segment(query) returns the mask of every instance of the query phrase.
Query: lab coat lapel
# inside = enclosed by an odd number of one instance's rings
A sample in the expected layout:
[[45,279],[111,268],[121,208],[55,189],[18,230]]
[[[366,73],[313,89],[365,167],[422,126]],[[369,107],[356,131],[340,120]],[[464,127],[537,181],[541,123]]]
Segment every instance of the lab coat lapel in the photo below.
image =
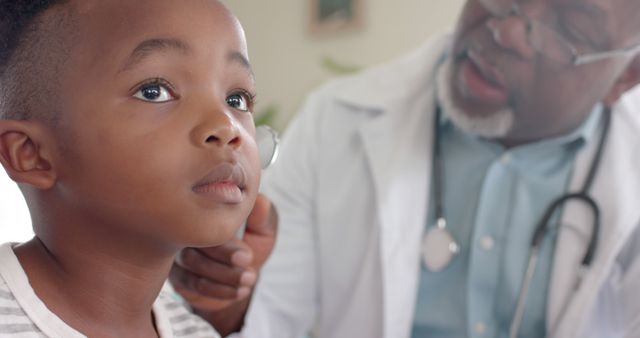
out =
[[365,122],[358,131],[375,189],[375,212],[379,223],[380,267],[383,292],[382,296],[383,338],[408,337],[412,325],[420,266],[420,246],[426,220],[431,169],[430,165],[434,109],[433,78],[436,66],[450,42],[449,37],[445,35],[425,44],[423,48],[403,58],[390,67],[371,70],[366,86],[356,86],[342,92],[337,99],[352,107],[355,113],[371,114],[371,118]]
[[[574,300],[573,290],[577,283],[580,264],[586,249],[585,244],[591,233],[591,227],[593,220],[591,211],[583,204],[579,202],[570,202],[565,205],[558,234],[550,283],[547,308],[547,327],[550,332],[554,332],[560,320],[566,320],[566,313],[569,307],[569,301]],[[581,189],[596,148],[595,142],[590,142],[588,148],[583,150],[576,158],[569,190],[573,192]],[[602,224],[608,221],[602,218]]]
[[429,160],[431,156],[431,127],[433,120],[431,112],[426,112],[424,107],[434,107],[430,94],[429,99],[413,107],[407,106],[397,109],[392,113],[382,114],[363,126],[360,134],[371,171],[375,187],[376,210],[380,226],[381,267],[383,284],[384,338],[407,336],[413,316],[413,310],[416,294],[419,268],[420,244],[425,224],[430,172]]
[[[597,292],[623,243],[623,239],[628,237],[640,216],[640,211],[634,203],[640,200],[640,192],[637,188],[640,184],[640,180],[633,172],[637,170],[636,149],[630,145],[638,143],[637,137],[629,126],[623,111],[615,111],[612,116],[612,123],[609,138],[591,194],[598,204],[601,212],[601,229],[595,259],[576,293],[572,292],[578,280],[579,266],[585,252],[588,238],[591,234],[593,221],[591,212],[582,203],[571,203],[566,206],[562,219],[563,228],[559,232],[550,287],[547,316],[548,328],[554,337],[577,337],[586,317],[585,311],[589,310],[597,296]],[[590,142],[588,148],[581,152],[576,160],[570,191],[578,191],[582,186],[594,155],[597,142]]]

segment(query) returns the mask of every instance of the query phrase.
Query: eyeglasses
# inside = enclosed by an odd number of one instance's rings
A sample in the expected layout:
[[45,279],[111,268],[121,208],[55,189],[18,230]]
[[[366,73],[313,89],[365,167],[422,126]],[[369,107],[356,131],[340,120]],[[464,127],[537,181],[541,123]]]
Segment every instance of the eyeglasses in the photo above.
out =
[[517,0],[478,0],[483,6],[488,11],[494,16],[500,18],[504,18],[512,16],[520,17],[525,21],[526,25],[529,42],[536,51],[545,57],[562,64],[572,66],[578,66],[594,62],[613,57],[625,56],[633,53],[640,52],[640,44],[635,44],[631,46],[623,48],[611,50],[580,53],[574,44],[570,42],[566,34],[561,33],[547,24],[533,19],[522,12]]

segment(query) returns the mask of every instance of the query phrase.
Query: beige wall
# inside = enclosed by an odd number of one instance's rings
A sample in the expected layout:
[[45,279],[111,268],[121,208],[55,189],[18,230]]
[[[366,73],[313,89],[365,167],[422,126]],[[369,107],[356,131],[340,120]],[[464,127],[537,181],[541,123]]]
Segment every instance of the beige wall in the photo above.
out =
[[258,112],[271,104],[278,104],[279,114],[274,126],[280,129],[284,128],[301,103],[306,93],[334,75],[320,64],[323,57],[330,57],[342,64],[362,66],[370,66],[393,58],[417,46],[434,33],[448,31],[453,25],[464,0],[363,0],[364,25],[362,29],[334,36],[314,37],[308,33],[309,4],[313,0],[223,0],[242,21],[248,40],[250,56],[258,81]]

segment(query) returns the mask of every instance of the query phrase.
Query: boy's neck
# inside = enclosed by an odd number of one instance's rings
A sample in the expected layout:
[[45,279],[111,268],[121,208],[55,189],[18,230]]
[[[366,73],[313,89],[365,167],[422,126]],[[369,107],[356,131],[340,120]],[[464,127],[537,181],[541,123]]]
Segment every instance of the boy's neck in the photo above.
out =
[[[159,250],[152,253],[144,248],[144,243],[138,241],[136,245],[103,245],[110,242],[108,238],[95,241],[87,241],[87,236],[66,236],[67,240],[60,240],[60,236],[43,239],[37,237],[23,245],[17,246],[14,250],[29,279],[32,286],[37,295],[52,311],[73,328],[88,336],[115,337],[123,336],[152,337],[157,336],[151,314],[151,308],[169,272],[174,257],[173,253]],[[74,241],[73,238],[82,238],[84,241]],[[131,237],[120,241],[133,241]],[[112,240],[117,240],[117,236],[113,236]]]

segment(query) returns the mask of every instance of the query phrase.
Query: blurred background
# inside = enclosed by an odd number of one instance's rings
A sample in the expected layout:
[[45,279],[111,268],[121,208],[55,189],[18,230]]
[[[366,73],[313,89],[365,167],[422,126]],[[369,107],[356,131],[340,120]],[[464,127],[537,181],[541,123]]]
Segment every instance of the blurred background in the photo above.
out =
[[[463,0],[394,0],[282,0],[266,1],[244,0],[223,0],[240,19],[244,27],[248,42],[251,61],[258,83],[258,102],[255,110],[256,124],[269,124],[278,130],[286,132],[286,127],[308,92],[324,82],[334,77],[356,72],[399,56],[419,46],[431,36],[451,30],[462,4]],[[17,187],[0,168],[0,243],[9,241],[18,242],[28,240],[32,235],[29,215],[23,198]]]
[[284,130],[307,93],[331,77],[369,67],[394,58],[419,46],[434,34],[450,31],[462,5],[462,0],[292,0],[257,1],[253,0],[223,0],[239,18],[245,28],[251,61],[258,83],[258,104],[256,112],[258,118],[266,113],[272,116],[269,121],[277,130]]

